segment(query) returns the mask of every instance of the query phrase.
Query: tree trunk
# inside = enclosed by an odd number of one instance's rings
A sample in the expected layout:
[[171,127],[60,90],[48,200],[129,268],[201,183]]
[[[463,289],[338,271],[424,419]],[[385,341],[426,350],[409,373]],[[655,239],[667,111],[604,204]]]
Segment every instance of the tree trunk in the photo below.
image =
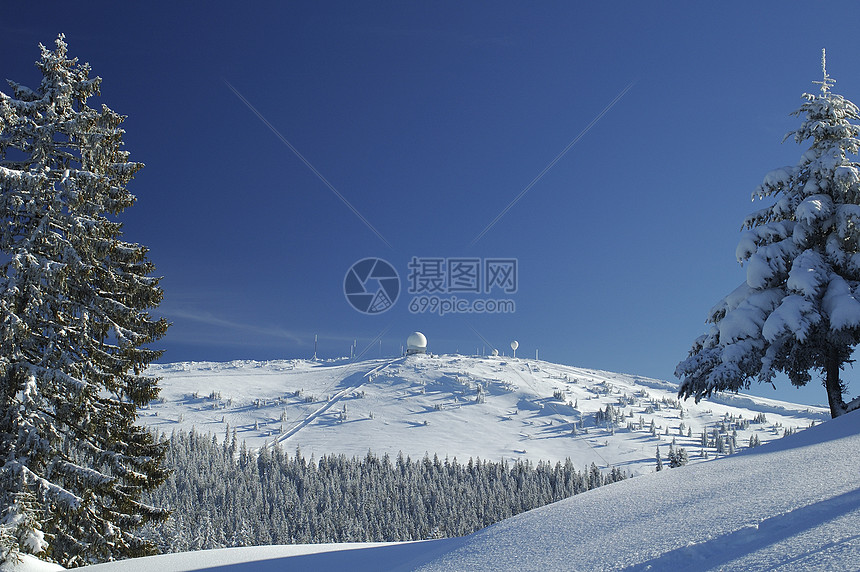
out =
[[840,364],[834,352],[830,352],[827,358],[825,370],[825,386],[827,394],[832,418],[836,418],[846,412],[846,405],[843,399],[842,388],[839,378]]

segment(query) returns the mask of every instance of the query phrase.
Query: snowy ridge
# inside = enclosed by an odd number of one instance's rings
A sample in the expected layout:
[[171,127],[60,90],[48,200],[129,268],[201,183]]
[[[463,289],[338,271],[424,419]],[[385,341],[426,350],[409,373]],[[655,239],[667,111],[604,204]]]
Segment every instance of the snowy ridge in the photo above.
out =
[[[562,461],[569,456],[576,466],[615,466],[637,474],[653,472],[658,444],[665,459],[670,442],[687,449],[692,463],[700,460],[702,451],[712,459],[721,445],[724,453],[745,448],[754,435],[761,444],[827,419],[827,410],[754,397],[729,395],[699,402],[676,400],[677,386],[665,381],[523,359],[446,355],[383,359],[320,362],[301,360],[185,363],[153,365],[149,373],[162,377],[160,399],[141,411],[141,423],[161,432],[192,429],[222,438],[229,430],[253,449],[276,442],[290,453],[298,447],[306,457],[337,453],[361,457],[369,451],[394,457],[400,452],[417,459],[427,454],[460,459]],[[702,448],[702,432],[710,442]]]

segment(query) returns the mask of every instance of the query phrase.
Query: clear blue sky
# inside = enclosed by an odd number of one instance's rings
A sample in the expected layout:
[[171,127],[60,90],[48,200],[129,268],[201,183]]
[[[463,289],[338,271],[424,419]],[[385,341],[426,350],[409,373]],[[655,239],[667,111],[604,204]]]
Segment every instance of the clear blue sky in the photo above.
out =
[[[126,238],[149,246],[167,295],[160,311],[172,321],[162,361],[256,359],[311,357],[316,333],[321,357],[345,356],[355,338],[360,351],[383,331],[381,353],[396,354],[413,329],[427,333],[433,352],[480,352],[489,344],[508,352],[511,339],[520,340],[518,354],[562,363],[669,379],[696,336],[703,334],[707,310],[745,278],[734,257],[742,217],[758,208],[749,198],[768,170],[797,162],[803,149],[782,137],[799,122],[790,116],[821,74],[820,51],[825,46],[836,92],[860,103],[860,35],[856,30],[860,7],[855,2],[674,2],[485,2],[399,3],[346,2],[208,3],[39,3],[17,3],[14,17],[0,21],[1,76],[29,85],[37,83],[38,42],[48,45],[63,31],[71,51],[104,79],[100,101],[126,116],[126,148],[147,166],[129,186],[140,201],[124,215]],[[409,313],[408,264],[412,257],[517,258],[519,278],[515,313],[432,316]],[[342,283],[351,264],[365,257],[382,257],[397,269],[404,289],[392,310],[369,317],[350,307]],[[228,82],[348,200],[391,246],[369,229],[228,86]],[[480,240],[472,242],[631,82],[631,87]],[[809,391],[756,389],[761,394],[804,402],[825,403],[824,391],[816,382]],[[366,355],[380,355],[378,341]]]

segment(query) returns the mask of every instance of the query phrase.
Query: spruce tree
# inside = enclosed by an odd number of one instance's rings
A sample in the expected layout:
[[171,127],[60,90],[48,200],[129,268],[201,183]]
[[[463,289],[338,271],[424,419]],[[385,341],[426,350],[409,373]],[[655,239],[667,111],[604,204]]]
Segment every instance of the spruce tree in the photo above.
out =
[[686,465],[689,460],[688,454],[685,448],[681,447],[675,449],[671,444],[667,458],[670,468],[675,468]]
[[709,312],[710,331],[695,341],[688,357],[677,366],[675,374],[682,380],[679,396],[698,400],[717,391],[747,389],[752,379],[771,384],[778,371],[786,374],[793,385],[804,386],[811,380],[811,371],[821,373],[833,418],[860,406],[860,398],[846,404],[840,372],[860,340],[860,164],[848,159],[860,151],[860,127],[850,122],[860,119],[860,111],[853,103],[829,90],[834,82],[827,74],[822,55],[823,78],[819,94],[804,94],[805,103],[794,114],[804,118],[800,127],[785,137],[793,136],[797,143],[812,142],[797,164],[770,172],[755,192],[753,198],[774,198],[773,204],[747,217],[736,254],[739,262],[746,265],[746,280]]
[[69,566],[153,553],[154,545],[135,534],[140,525],[165,518],[166,511],[143,504],[140,497],[167,478],[162,464],[166,447],[134,423],[137,408],[158,396],[157,379],[144,375],[144,368],[161,354],[147,346],[163,336],[169,324],[148,314],[163,298],[144,246],[124,241],[118,215],[136,201],[126,187],[143,164],[130,162],[122,143],[124,117],[103,105],[98,110],[88,106],[88,98],[99,94],[101,78],[90,76],[90,66],[68,58],[64,36],[58,36],[55,51],[42,47],[37,67],[43,76],[37,90],[10,81],[11,94],[0,93],[0,562],[25,552]]

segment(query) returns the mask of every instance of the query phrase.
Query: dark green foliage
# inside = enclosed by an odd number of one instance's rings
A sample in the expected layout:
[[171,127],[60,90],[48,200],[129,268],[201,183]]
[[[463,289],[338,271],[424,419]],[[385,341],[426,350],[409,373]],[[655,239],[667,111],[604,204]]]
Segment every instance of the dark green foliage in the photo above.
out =
[[670,468],[674,468],[686,465],[689,461],[686,449],[682,447],[676,449],[670,444],[667,460]]

